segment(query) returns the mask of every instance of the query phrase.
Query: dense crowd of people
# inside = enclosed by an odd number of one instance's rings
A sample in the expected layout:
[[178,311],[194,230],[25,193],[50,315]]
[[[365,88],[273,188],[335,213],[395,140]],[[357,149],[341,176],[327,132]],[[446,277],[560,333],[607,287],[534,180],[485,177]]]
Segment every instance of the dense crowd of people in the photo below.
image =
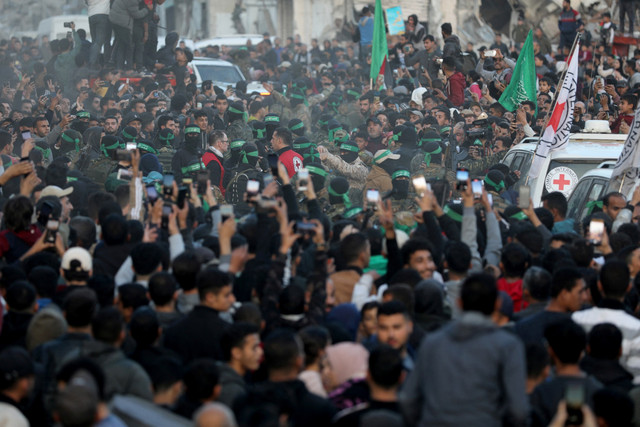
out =
[[[614,191],[595,203],[584,222],[567,217],[567,198],[560,192],[545,193],[540,206],[516,200],[525,176],[500,163],[509,148],[526,137],[541,135],[575,36],[581,33],[580,72],[572,132],[580,132],[589,119],[609,120],[613,133],[627,133],[637,106],[640,77],[640,48],[628,59],[613,55],[611,14],[603,13],[599,35],[586,31],[580,16],[566,0],[557,26],[561,34],[557,51],[540,28],[533,29],[538,96],[509,112],[497,101],[508,86],[529,27],[520,17],[508,46],[499,34],[490,47],[463,46],[447,22],[435,32],[410,15],[404,35],[388,37],[388,60],[383,77],[369,79],[375,10],[364,8],[358,21],[322,43],[266,37],[258,44],[236,49],[214,45],[191,53],[172,32],[158,51],[156,7],[164,1],[88,0],[90,29],[70,27],[69,37],[58,40],[15,38],[0,41],[0,203],[3,211],[0,238],[0,425],[73,427],[141,425],[254,426],[501,426],[640,426],[640,292],[640,189],[630,199]],[[198,82],[190,64],[195,56],[228,59],[265,89],[248,93],[246,80],[225,88],[210,80]],[[597,240],[589,230],[592,219],[604,223],[604,232]]]

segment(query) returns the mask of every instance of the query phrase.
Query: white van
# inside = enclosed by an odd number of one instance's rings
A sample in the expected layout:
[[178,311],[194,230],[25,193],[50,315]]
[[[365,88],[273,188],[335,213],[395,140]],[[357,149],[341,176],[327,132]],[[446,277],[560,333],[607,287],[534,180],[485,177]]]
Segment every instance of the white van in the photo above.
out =
[[[229,86],[235,87],[238,81],[246,80],[238,66],[224,60],[207,58],[196,57],[189,64],[193,69],[197,80],[196,83],[199,87],[203,81],[210,80],[217,86],[224,90]],[[247,93],[257,92],[264,96],[269,96],[270,94],[258,81],[247,81]]]
[[[619,156],[627,136],[623,134],[589,133],[571,134],[569,141],[563,149],[551,152],[544,162],[538,178],[529,180],[527,184],[531,189],[531,196],[535,207],[540,206],[542,196],[554,191],[561,191],[568,199],[580,178],[588,171],[610,162],[615,162]],[[525,183],[537,145],[538,137],[524,138],[524,140],[510,149],[501,163],[506,165],[513,171],[519,171],[521,177],[515,187]]]
[[67,33],[71,29],[63,26],[65,22],[74,22],[76,30],[83,29],[86,31],[88,41],[90,38],[90,30],[88,16],[86,15],[58,15],[60,16],[55,16],[44,19],[39,23],[37,33],[40,40],[43,36],[47,36],[51,40],[67,38]]

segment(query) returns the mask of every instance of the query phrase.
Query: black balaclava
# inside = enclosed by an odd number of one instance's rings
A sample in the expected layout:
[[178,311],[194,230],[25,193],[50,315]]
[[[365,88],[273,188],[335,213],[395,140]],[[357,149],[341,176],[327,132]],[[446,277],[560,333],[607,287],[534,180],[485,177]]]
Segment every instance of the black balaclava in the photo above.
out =
[[392,193],[392,197],[397,200],[399,200],[407,198],[409,192],[410,176],[410,172],[405,169],[398,169],[391,175],[393,188]]
[[358,157],[358,152],[359,150],[357,144],[353,141],[348,141],[340,144],[339,149],[340,147],[340,156],[345,162],[349,163],[353,163]]
[[349,183],[346,178],[342,177],[334,177],[330,182],[328,187],[329,199],[330,204],[334,205],[337,204],[344,204],[346,208],[350,207],[351,203],[348,195],[349,191]]
[[318,162],[313,162],[305,165],[305,166],[309,172],[311,180],[313,184],[314,191],[318,192],[324,188],[328,174],[322,164]]
[[189,126],[185,128],[184,147],[186,151],[196,154],[198,153],[201,146],[202,141],[201,136],[201,129],[197,126]]
[[157,142],[156,146],[160,148],[165,147],[173,147],[173,143],[175,136],[172,130],[168,128],[163,128],[165,129],[160,130],[157,137]]

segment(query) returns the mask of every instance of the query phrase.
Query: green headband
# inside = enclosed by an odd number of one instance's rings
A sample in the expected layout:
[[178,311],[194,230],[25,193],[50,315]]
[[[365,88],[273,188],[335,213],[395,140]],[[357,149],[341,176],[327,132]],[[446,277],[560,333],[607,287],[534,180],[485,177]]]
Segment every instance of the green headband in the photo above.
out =
[[499,191],[505,188],[505,186],[504,181],[500,181],[499,183],[496,183],[493,181],[487,176],[485,176],[484,181],[491,186]]
[[112,150],[121,147],[120,141],[116,141],[113,145],[109,146],[105,146],[104,144],[101,144],[101,150],[106,157],[109,157],[107,150]]
[[603,206],[603,201],[599,200],[594,200],[587,202],[586,206],[588,209],[588,213],[586,214],[590,215],[596,207],[602,210]]
[[304,154],[303,155],[303,159],[311,159],[311,162],[313,162],[320,157],[318,152],[313,150]]
[[400,136],[402,135],[402,132],[401,131],[399,132],[398,133],[393,135],[390,139],[394,141],[398,141]]
[[346,193],[342,194],[337,193],[330,185],[328,188],[328,193],[331,195],[342,199],[345,206],[348,208],[351,206],[351,202],[348,195],[348,190]]
[[289,128],[292,131],[304,128],[304,122],[301,121],[301,122],[294,125]]
[[483,145],[481,141],[478,139],[476,139],[473,143],[473,145],[483,146],[481,145]]
[[196,172],[202,170],[206,169],[205,168],[204,164],[201,162],[197,163],[195,163],[189,166],[181,168],[181,171],[183,175],[192,172]]
[[449,126],[443,126],[440,130],[441,133],[449,132],[451,131],[451,127]]
[[361,94],[356,91],[352,90],[347,90],[347,94],[351,95],[357,100],[359,99],[360,95]]
[[186,127],[184,133],[187,134],[192,133],[196,133],[200,134],[201,133],[201,129],[199,127],[195,126],[188,126],[190,127]]
[[66,133],[62,133],[61,136],[62,139],[67,142],[76,144],[75,145],[75,151],[78,152],[79,150],[79,146],[80,140],[77,138],[72,138],[68,135]]
[[306,167],[309,172],[309,173],[313,173],[320,176],[325,177],[328,175],[328,171],[327,173],[324,169],[314,166],[308,166]]
[[317,145],[311,142],[307,142],[309,143],[293,144],[292,146],[294,150],[298,149],[299,150],[306,149],[310,147],[317,147]]
[[390,150],[385,150],[385,151],[376,157],[374,158],[374,162],[377,163],[378,163],[378,161],[383,159],[387,156],[391,154],[392,154]]
[[411,235],[411,231],[418,226],[415,222],[413,226],[403,225],[405,224],[399,224],[398,222],[394,222],[394,228],[400,230],[404,232],[408,235]]
[[328,121],[318,120],[317,123],[320,126],[324,126],[328,125]]
[[230,148],[233,149],[239,148],[243,146],[246,142],[243,140],[235,140],[230,143]]
[[394,179],[398,177],[405,177],[410,178],[410,172],[406,170],[398,170],[392,174],[390,178]]
[[242,152],[241,150],[242,159],[242,163],[244,164],[248,164],[249,162],[247,157],[249,156],[253,157],[257,157],[259,156],[259,152],[256,150],[247,152],[243,150]]
[[42,152],[44,158],[47,159],[51,157],[51,149],[49,148],[45,149],[40,147],[36,145],[34,148],[41,152]]
[[90,113],[86,111],[80,111],[82,112],[77,112],[76,115],[79,118],[90,118]]
[[264,122],[275,122],[279,123],[280,122],[280,118],[277,116],[267,116],[264,118]]
[[359,152],[359,148],[357,146],[350,144],[342,143],[339,148],[342,150],[349,151],[357,153]]
[[67,176],[67,183],[74,182],[78,181],[78,178],[76,177]]
[[229,107],[228,110],[229,112],[240,115],[242,116],[244,121],[247,122],[248,118],[248,114],[246,111],[242,111],[237,109],[233,107]]
[[430,166],[431,160],[432,155],[434,155],[442,153],[442,149],[439,145],[438,148],[432,152],[427,152],[425,155],[424,159],[427,166]]
[[462,215],[459,214],[453,210],[452,210],[448,205],[443,208],[443,213],[447,216],[453,220],[457,222],[462,222]]
[[256,133],[257,138],[260,139],[264,138],[266,134],[266,129],[254,129],[254,130]]
[[527,215],[524,212],[520,211],[510,216],[510,218],[516,219],[519,220],[524,220],[528,219]]
[[335,135],[336,132],[344,129],[341,127],[336,127],[338,128],[329,129],[328,132],[328,137],[330,142],[334,142],[336,140]]
[[137,148],[148,152],[153,154],[157,154],[157,150],[151,146],[147,144],[138,142],[140,143],[137,144]]
[[161,135],[159,135],[159,139],[162,141],[168,142],[167,143],[167,144],[175,138],[175,136],[172,132],[168,132],[166,137],[164,137]]
[[350,218],[359,214],[363,212],[363,209],[360,207],[354,207],[344,212],[343,217],[348,218]]
[[305,96],[301,94],[295,93],[291,93],[290,96],[291,98],[296,99],[302,100],[305,106],[309,106],[309,104]]
[[129,134],[124,130],[122,131],[122,135],[126,138],[130,139],[132,142],[136,142],[136,138],[138,137],[135,137]]

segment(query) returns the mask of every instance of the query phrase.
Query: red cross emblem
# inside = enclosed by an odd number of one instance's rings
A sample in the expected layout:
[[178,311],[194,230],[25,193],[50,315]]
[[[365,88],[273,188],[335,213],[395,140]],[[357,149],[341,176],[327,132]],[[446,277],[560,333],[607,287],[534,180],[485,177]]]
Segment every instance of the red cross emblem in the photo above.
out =
[[563,191],[565,186],[571,184],[571,181],[566,179],[564,174],[560,174],[558,179],[553,180],[552,183],[555,185],[557,185],[560,191]]

